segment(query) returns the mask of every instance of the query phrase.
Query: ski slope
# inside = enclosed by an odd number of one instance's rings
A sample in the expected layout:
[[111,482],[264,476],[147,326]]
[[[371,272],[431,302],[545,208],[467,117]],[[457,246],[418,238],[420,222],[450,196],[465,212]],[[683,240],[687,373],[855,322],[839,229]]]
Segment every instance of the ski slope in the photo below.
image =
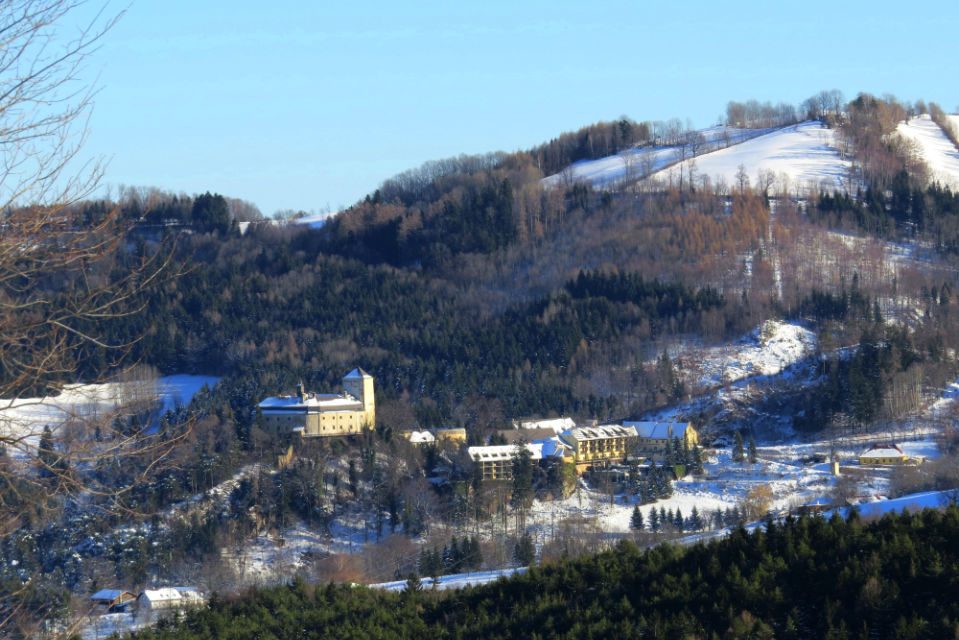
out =
[[[959,189],[959,151],[946,136],[939,126],[934,122],[928,114],[924,114],[899,124],[896,131],[905,138],[916,143],[921,156],[930,169],[930,178],[954,189]],[[950,116],[950,120],[959,128],[956,116]]]
[[[680,161],[682,157],[682,147],[677,145],[637,147],[614,155],[592,160],[584,160],[573,163],[566,170],[543,179],[543,184],[550,187],[561,186],[567,182],[588,182],[594,187],[601,188],[638,180]],[[740,143],[773,130],[774,129],[744,129],[722,126],[715,126],[696,132],[703,135],[704,142],[702,152],[709,151]]]
[[[695,158],[694,179],[698,182],[698,176],[708,175],[713,184],[723,182],[731,187],[738,183],[737,175],[740,166],[744,166],[752,186],[756,186],[757,176],[760,170],[773,172],[775,176],[774,190],[788,189],[790,193],[806,193],[824,188],[828,190],[843,190],[847,188],[847,178],[850,162],[841,158],[837,147],[833,130],[824,128],[818,122],[806,122],[780,129],[738,145],[712,152]],[[680,169],[688,177],[690,160],[654,174],[652,178],[663,183],[678,183]]]

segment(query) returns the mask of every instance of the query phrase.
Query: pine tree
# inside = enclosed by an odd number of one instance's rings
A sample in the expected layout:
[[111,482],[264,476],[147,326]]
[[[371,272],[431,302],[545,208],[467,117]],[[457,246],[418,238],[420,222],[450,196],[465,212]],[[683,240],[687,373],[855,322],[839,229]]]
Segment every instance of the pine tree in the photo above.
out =
[[683,532],[685,527],[685,520],[680,508],[677,508],[674,518],[674,524],[678,532]]
[[702,452],[698,444],[695,444],[692,449],[691,455],[692,459],[691,466],[692,467],[691,472],[695,475],[700,475],[704,474],[704,468],[702,458]]
[[514,550],[514,559],[520,566],[528,566],[532,565],[535,558],[535,549],[532,538],[526,531],[517,543]]
[[644,524],[643,515],[638,505],[637,504],[634,508],[631,518],[630,525],[633,530],[642,531],[644,528]]
[[758,461],[758,457],[755,438],[754,434],[750,433],[748,445],[748,459],[750,464],[754,464]]
[[650,528],[652,532],[658,532],[660,528],[660,522],[657,510],[653,507],[650,511]]
[[732,455],[733,462],[742,463],[745,459],[743,438],[741,432],[737,431],[735,435],[735,443]]
[[702,520],[696,505],[693,505],[689,521],[688,529],[694,531],[699,531],[703,529],[703,525]]
[[56,451],[51,429],[48,425],[44,425],[38,447],[37,458],[40,464],[39,474],[41,477],[48,478],[53,476],[65,467],[62,460]]

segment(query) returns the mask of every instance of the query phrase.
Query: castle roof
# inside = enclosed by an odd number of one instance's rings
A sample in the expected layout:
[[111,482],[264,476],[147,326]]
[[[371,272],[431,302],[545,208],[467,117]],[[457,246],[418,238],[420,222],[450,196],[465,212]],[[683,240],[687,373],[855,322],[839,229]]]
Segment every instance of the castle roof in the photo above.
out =
[[318,411],[347,410],[362,409],[364,405],[351,396],[338,394],[319,394],[311,393],[302,399],[296,395],[269,397],[260,402],[258,406],[262,410],[297,411],[311,410]]
[[366,372],[360,367],[355,368],[344,376],[344,379],[356,379],[371,378],[372,376]]

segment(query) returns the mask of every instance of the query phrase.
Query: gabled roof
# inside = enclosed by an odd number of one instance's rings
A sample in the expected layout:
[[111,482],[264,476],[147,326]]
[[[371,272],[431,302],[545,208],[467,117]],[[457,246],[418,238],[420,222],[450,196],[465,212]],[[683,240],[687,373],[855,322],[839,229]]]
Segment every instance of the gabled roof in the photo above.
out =
[[176,588],[168,587],[149,590],[144,590],[140,595],[140,597],[151,602],[156,602],[180,600],[181,598],[181,593]]
[[131,599],[135,598],[134,594],[123,590],[115,589],[102,589],[90,596],[90,600],[101,601],[109,601],[111,602],[119,598],[124,595],[129,595]]
[[886,445],[874,445],[860,455],[863,458],[883,458],[904,457],[905,455],[901,448],[896,444],[888,444]]
[[562,417],[551,419],[524,419],[514,422],[514,426],[526,430],[533,430],[550,429],[557,434],[561,433],[566,430],[577,427],[572,418],[568,417]]
[[641,438],[662,440],[666,440],[673,437],[680,438],[685,436],[689,423],[659,422],[635,421],[626,421],[622,425],[635,429],[637,435]]
[[344,379],[354,379],[371,378],[372,376],[366,372],[360,367],[355,368],[344,376]]

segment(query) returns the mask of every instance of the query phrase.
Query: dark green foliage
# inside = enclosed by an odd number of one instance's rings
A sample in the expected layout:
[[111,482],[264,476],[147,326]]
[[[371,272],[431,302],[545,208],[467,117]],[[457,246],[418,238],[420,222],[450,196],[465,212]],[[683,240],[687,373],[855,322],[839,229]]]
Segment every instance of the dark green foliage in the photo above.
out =
[[254,638],[504,638],[529,637],[552,638],[620,637],[659,638],[952,638],[959,630],[959,601],[952,596],[959,588],[959,508],[888,517],[867,526],[857,520],[803,518],[768,524],[768,529],[750,534],[739,528],[723,541],[686,548],[665,545],[643,551],[626,542],[598,556],[530,569],[529,573],[479,588],[430,595],[415,590],[401,594],[335,585],[310,587],[298,581],[284,587],[251,591],[240,599],[215,599],[207,609],[190,613],[182,622],[138,633],[140,639]]
[[514,549],[514,559],[520,566],[529,566],[535,561],[535,547],[531,535],[526,531],[517,542]]
[[638,531],[642,531],[645,527],[642,512],[637,504],[637,506],[635,506],[631,516],[630,525],[631,528]]
[[735,434],[735,442],[732,454],[732,460],[736,462],[743,462],[745,459],[744,445],[742,433],[737,430]]

